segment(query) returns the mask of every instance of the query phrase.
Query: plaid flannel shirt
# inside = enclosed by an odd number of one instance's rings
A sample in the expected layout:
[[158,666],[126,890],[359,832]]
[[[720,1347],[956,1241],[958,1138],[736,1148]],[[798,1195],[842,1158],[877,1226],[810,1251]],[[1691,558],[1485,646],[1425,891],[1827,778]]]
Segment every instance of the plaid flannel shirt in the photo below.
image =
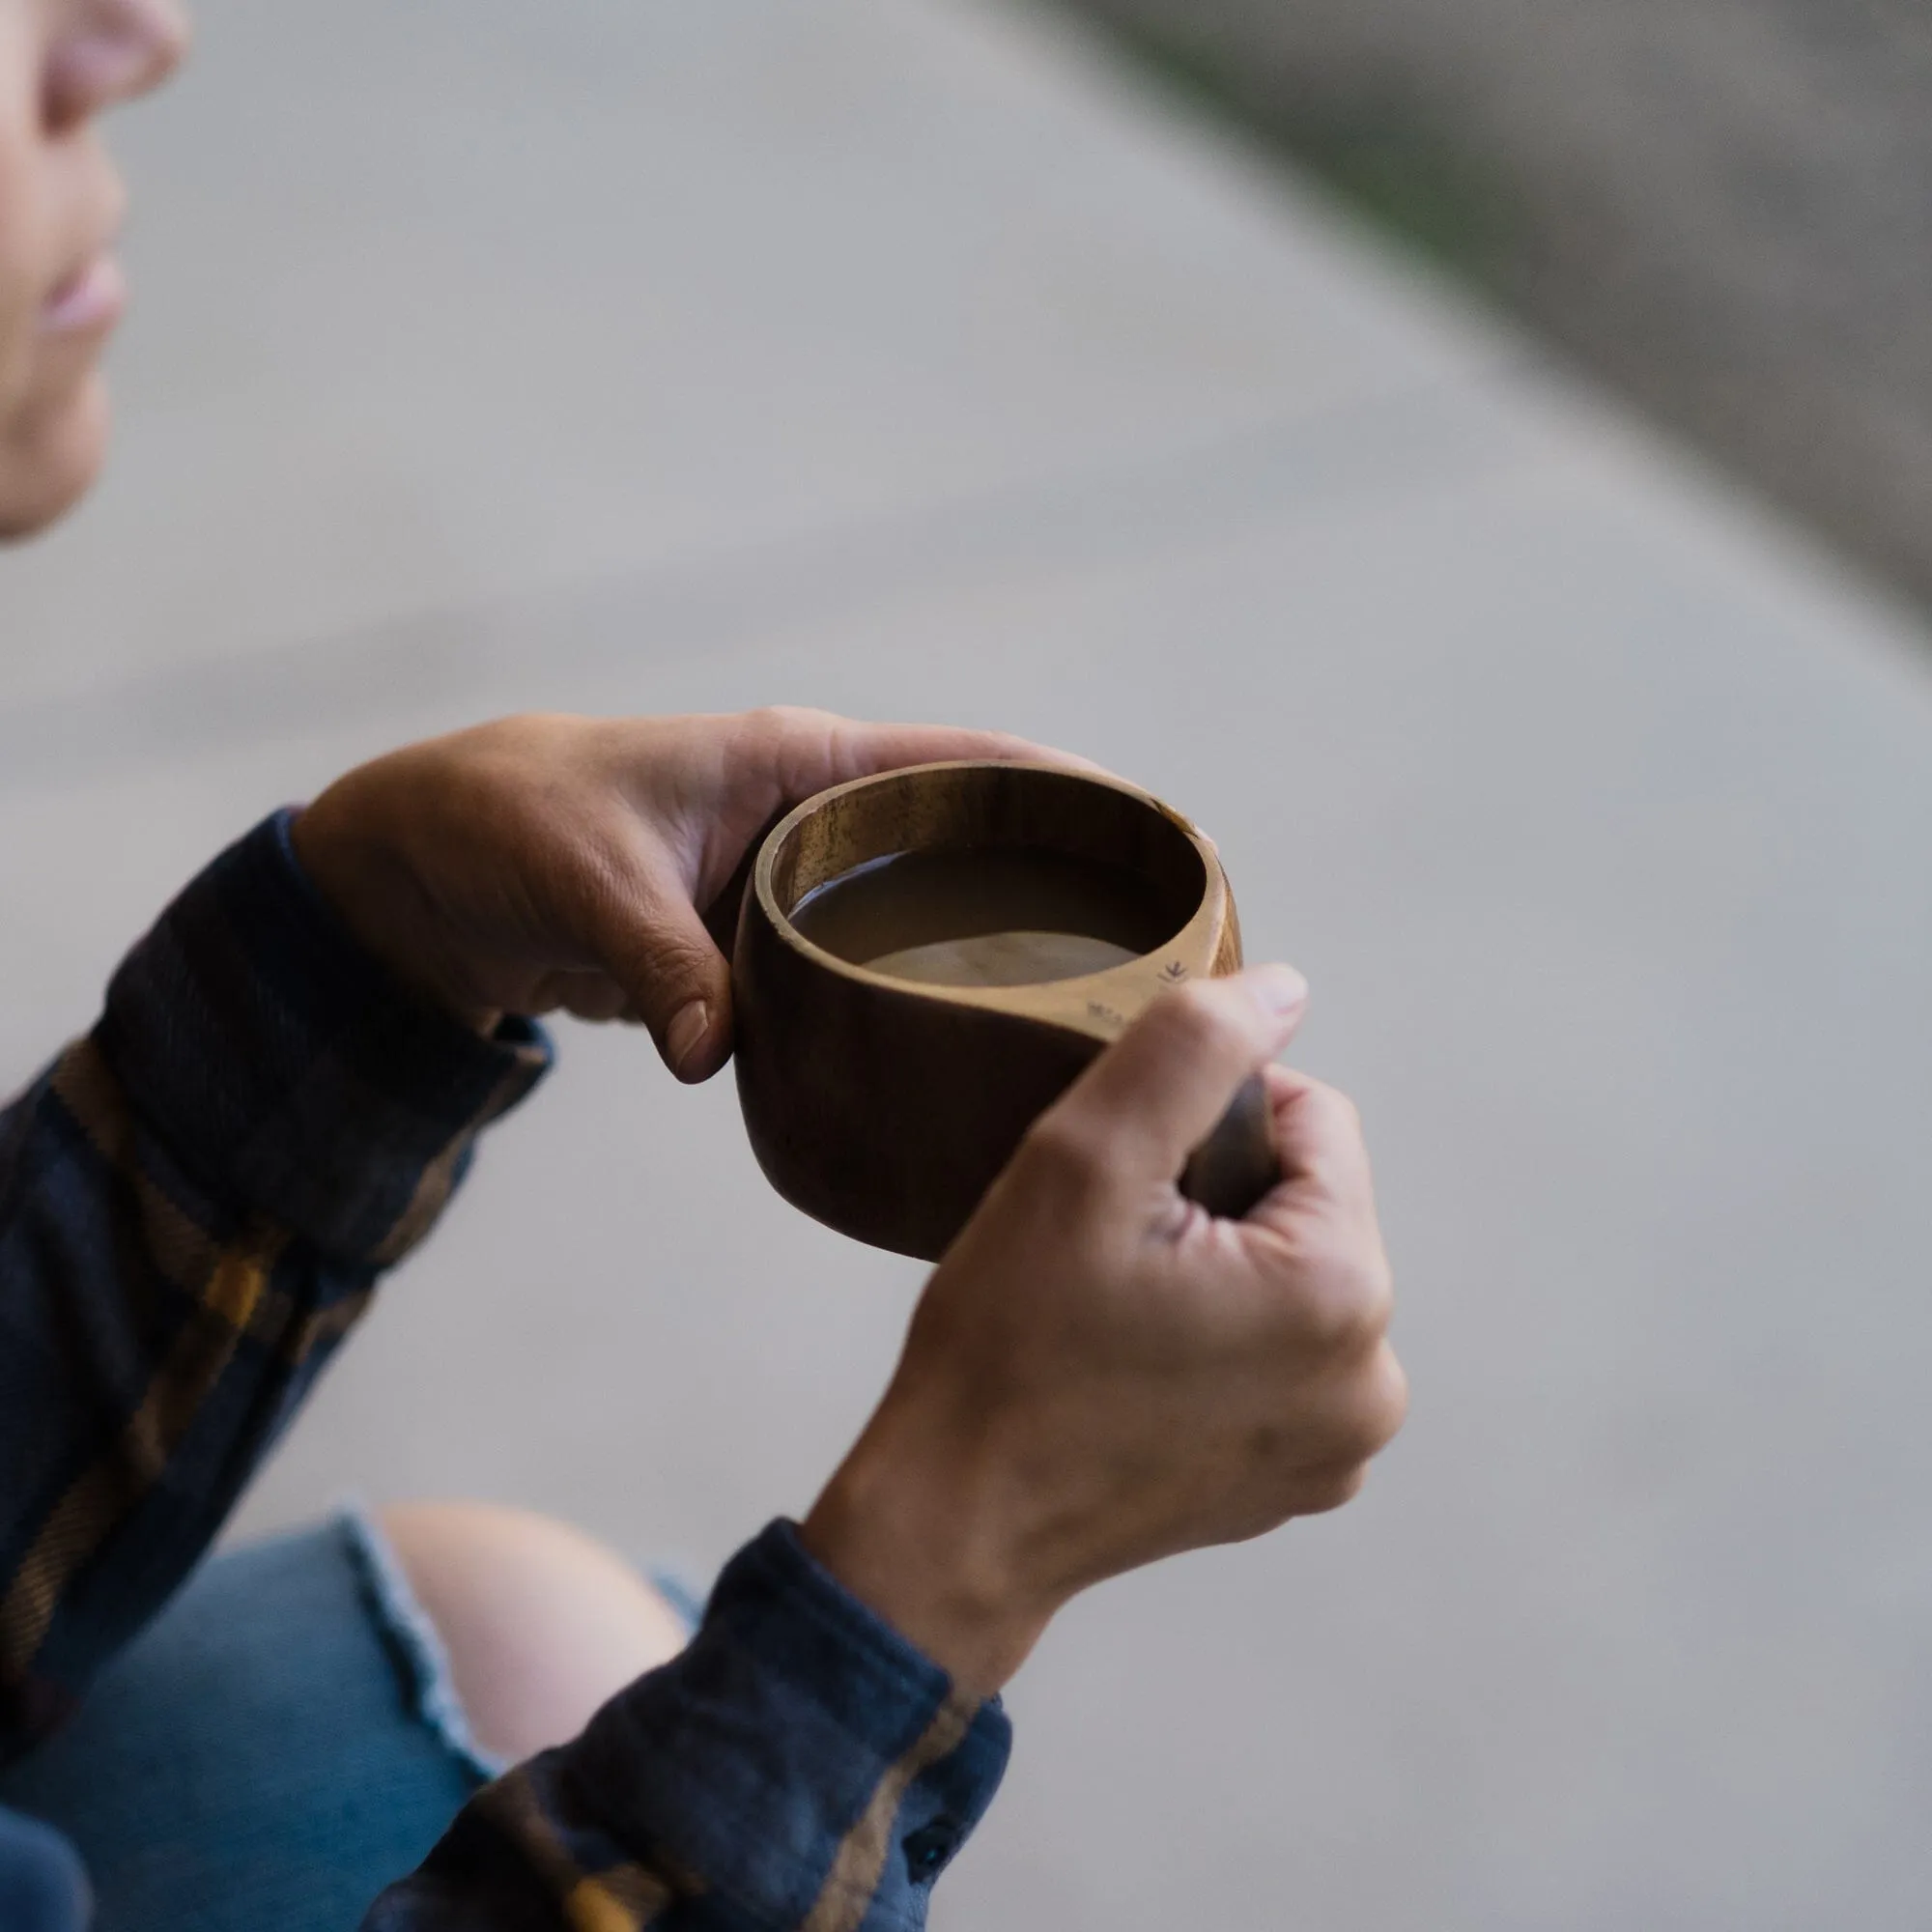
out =
[[[101,1020],[0,1117],[0,1759],[30,1748],[185,1577],[388,1267],[426,1234],[467,1169],[478,1132],[529,1092],[550,1062],[542,1030],[513,1020],[485,1041],[408,995],[339,925],[296,863],[283,812],[230,848],[185,890],[114,976]],[[838,1586],[777,1522],[732,1560],[687,1652],[615,1696],[576,1740],[513,1770],[473,1798],[422,1868],[371,1906],[373,1932],[433,1932],[458,1927],[867,1932],[923,1925],[931,1882],[992,1800],[1010,1737],[998,1702],[975,1706],[934,1665]],[[48,1837],[0,1815],[0,1897],[49,1898],[47,1927],[79,1926],[71,1885],[48,1869]]]

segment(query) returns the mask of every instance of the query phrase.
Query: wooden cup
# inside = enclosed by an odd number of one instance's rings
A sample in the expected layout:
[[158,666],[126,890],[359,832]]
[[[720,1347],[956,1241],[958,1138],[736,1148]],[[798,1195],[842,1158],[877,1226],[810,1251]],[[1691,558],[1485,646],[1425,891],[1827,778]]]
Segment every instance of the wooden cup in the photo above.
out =
[[[1211,843],[1186,820],[1152,797],[1118,781],[1044,765],[970,761],[914,767],[837,786],[801,805],[776,825],[759,848],[739,919],[733,968],[737,1082],[752,1147],[766,1176],[783,1198],[828,1226],[868,1244],[930,1261],[944,1253],[1036,1118],[1154,998],[1192,979],[1237,971],[1242,950],[1234,898]],[[1008,986],[917,983],[856,965],[807,939],[790,917],[811,892],[869,862],[903,853],[991,848],[1036,849],[1129,868],[1148,881],[1172,918],[1173,938],[1153,952],[1081,978]],[[1181,1178],[1184,1191],[1218,1214],[1244,1214],[1279,1176],[1260,1079],[1250,1081]]]

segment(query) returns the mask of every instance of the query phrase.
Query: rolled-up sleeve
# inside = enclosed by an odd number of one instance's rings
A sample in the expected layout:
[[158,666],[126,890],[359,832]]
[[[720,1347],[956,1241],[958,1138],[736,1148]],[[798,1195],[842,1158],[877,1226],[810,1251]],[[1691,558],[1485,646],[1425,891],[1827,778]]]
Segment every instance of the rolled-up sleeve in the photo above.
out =
[[695,1639],[678,1659],[617,1694],[573,1743],[521,1765],[477,1794],[419,1872],[384,1894],[363,1932],[541,1932],[655,1927],[665,1932],[889,1932],[923,1926],[932,1886],[991,1803],[1008,1760],[1011,1730],[998,1700],[978,1702],[830,1577],[802,1547],[792,1524],[775,1522],[724,1571]]
[[298,867],[284,811],[231,847],[187,887],[115,973],[100,1020],[0,1116],[0,1756],[20,1748],[60,1718],[98,1668],[165,1600],[212,1540],[250,1474],[369,1300],[378,1277],[430,1229],[468,1166],[479,1131],[527,1094],[550,1063],[541,1030],[513,1021],[485,1040],[401,987],[340,925]]

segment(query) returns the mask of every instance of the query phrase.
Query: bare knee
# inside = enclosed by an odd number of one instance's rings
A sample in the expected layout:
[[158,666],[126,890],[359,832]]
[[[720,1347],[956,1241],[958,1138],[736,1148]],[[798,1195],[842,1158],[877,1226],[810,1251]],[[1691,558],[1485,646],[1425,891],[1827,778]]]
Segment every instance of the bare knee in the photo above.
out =
[[422,1606],[442,1637],[457,1690],[481,1746],[515,1760],[571,1738],[606,1699],[634,1678],[665,1662],[684,1645],[685,1628],[659,1594],[615,1554],[582,1531],[536,1514],[487,1504],[438,1502],[395,1505],[381,1511],[382,1523]]

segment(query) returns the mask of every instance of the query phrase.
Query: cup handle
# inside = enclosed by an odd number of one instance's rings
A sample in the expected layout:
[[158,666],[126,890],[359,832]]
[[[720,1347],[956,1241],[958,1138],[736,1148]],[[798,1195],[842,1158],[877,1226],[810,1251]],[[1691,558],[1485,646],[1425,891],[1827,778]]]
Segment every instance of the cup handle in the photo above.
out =
[[1191,1155],[1180,1179],[1180,1192],[1218,1218],[1241,1219],[1281,1180],[1281,1168],[1272,1134],[1272,1112],[1263,1078],[1257,1074],[1246,1081],[1214,1129]]

